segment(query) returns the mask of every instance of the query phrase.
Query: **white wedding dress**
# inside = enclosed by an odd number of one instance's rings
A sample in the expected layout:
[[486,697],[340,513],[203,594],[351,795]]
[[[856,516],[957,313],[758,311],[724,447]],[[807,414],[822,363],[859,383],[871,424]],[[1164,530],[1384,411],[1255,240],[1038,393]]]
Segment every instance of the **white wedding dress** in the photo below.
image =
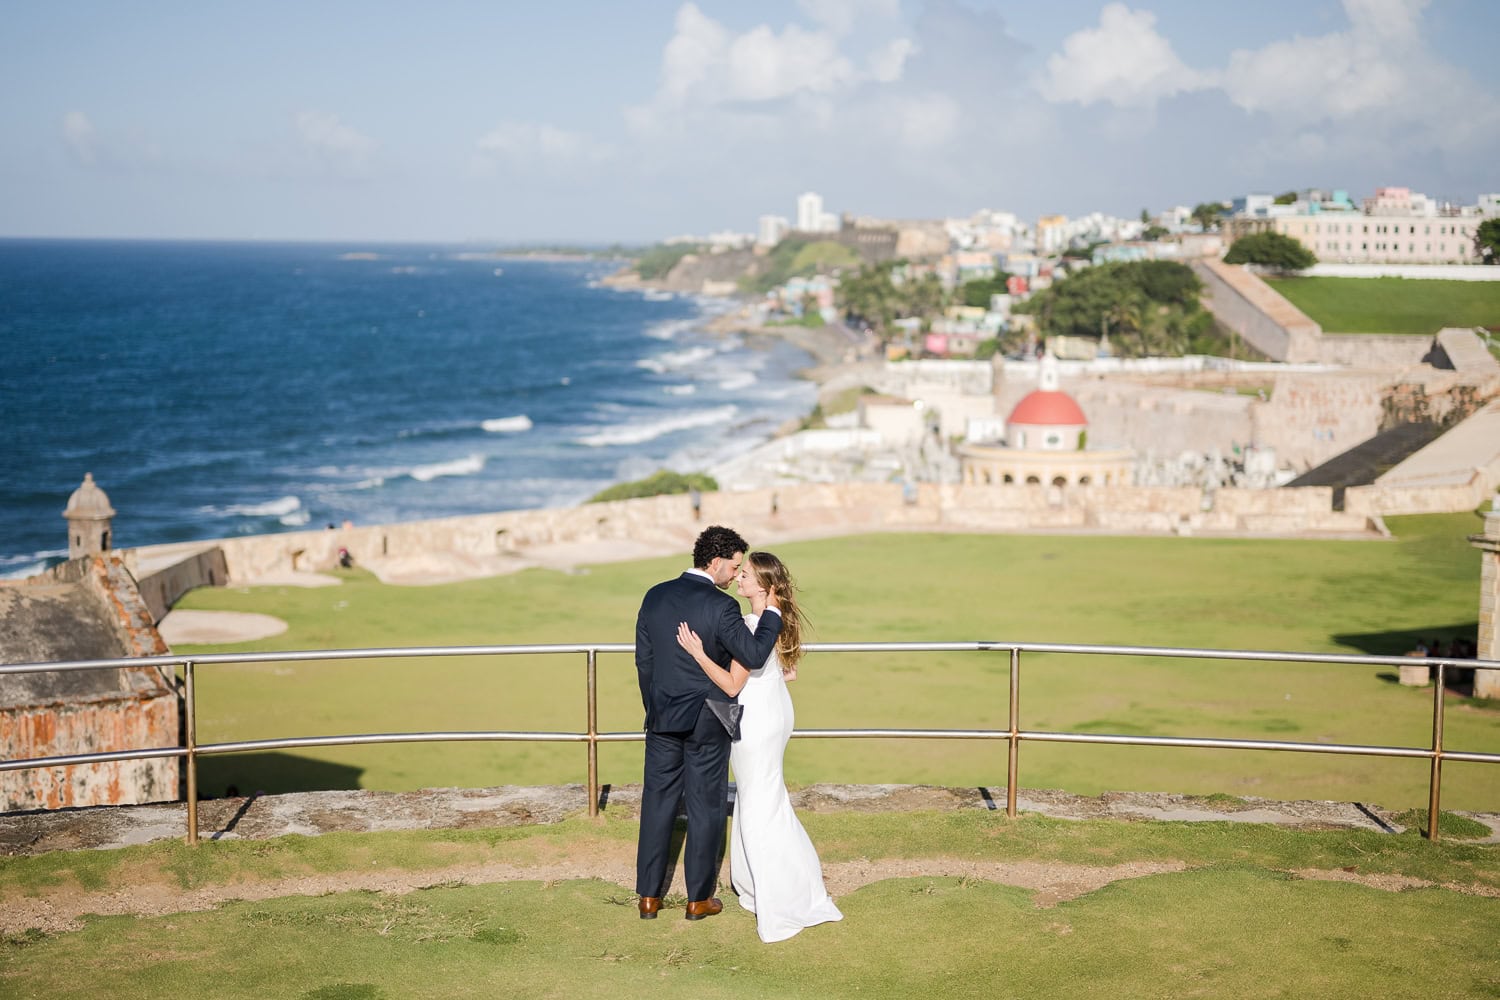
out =
[[[731,762],[736,786],[731,837],[731,882],[742,906],[756,915],[758,936],[766,943],[788,939],[806,927],[843,918],[825,889],[819,857],[793,809],[783,777],[783,756],[794,726],[794,711],[778,657],[774,651],[764,667],[752,671],[738,699],[743,708],[740,739],[731,745]],[[758,620],[755,615],[746,615],[746,623],[753,631]]]

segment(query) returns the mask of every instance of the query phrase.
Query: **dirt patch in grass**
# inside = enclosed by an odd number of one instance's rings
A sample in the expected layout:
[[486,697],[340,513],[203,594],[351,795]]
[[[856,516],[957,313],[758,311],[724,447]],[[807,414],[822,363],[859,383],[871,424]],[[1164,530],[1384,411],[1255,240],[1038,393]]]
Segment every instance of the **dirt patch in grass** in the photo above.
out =
[[[159,882],[138,883],[125,890],[94,892],[71,887],[49,891],[45,896],[9,898],[0,914],[0,934],[15,935],[31,930],[55,933],[80,929],[84,915],[158,917],[174,913],[209,910],[230,902],[360,891],[400,894],[434,886],[481,885],[513,881],[550,883],[591,878],[619,887],[618,893],[601,896],[601,901],[627,905],[633,900],[634,844],[621,843],[602,850],[596,842],[584,856],[557,845],[544,848],[536,859],[524,864],[498,862],[412,870],[388,868],[254,880],[188,889]],[[896,859],[862,859],[824,864],[825,883],[836,898],[870,884],[892,878],[946,877],[987,881],[1031,890],[1037,907],[1050,907],[1085,895],[1117,881],[1185,870],[1190,866],[1178,860],[1140,861],[1104,866],[1035,861],[976,861],[937,857]],[[1435,885],[1430,881],[1399,875],[1340,870],[1303,869],[1291,873],[1301,878],[1353,882],[1388,892]],[[1496,897],[1500,891],[1484,886],[1443,885],[1454,892]],[[668,895],[685,892],[679,869]],[[720,877],[728,879],[727,863]]]

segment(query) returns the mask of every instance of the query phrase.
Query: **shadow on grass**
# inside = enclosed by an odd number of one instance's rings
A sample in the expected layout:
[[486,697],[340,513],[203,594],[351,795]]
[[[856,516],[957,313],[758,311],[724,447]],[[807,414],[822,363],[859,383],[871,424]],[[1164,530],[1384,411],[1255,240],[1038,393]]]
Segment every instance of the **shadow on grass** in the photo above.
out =
[[359,780],[365,769],[276,751],[221,755],[200,758],[198,765],[198,784],[201,799],[309,791],[352,790],[360,787]]
[[1369,655],[1392,656],[1404,655],[1416,648],[1419,643],[1425,646],[1435,639],[1447,644],[1458,638],[1473,639],[1478,634],[1478,622],[1473,621],[1462,623],[1426,626],[1420,629],[1393,630],[1384,632],[1335,634],[1330,637],[1341,645],[1351,647],[1361,653]]
[[[1420,645],[1425,648],[1446,647],[1457,639],[1465,639],[1473,642],[1478,632],[1478,622],[1426,627],[1418,630],[1394,630],[1385,632],[1336,634],[1331,637],[1334,641],[1370,655],[1405,655],[1412,652]],[[1449,667],[1445,672],[1445,689],[1448,693],[1468,698],[1473,696],[1473,670],[1459,667]],[[1376,674],[1375,678],[1388,684],[1400,684],[1399,673],[1386,670]]]

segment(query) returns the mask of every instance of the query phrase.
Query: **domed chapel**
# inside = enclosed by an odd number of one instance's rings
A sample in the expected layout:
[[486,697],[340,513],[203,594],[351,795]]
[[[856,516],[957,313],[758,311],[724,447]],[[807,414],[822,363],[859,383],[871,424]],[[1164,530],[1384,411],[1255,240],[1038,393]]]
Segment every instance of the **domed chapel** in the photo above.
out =
[[1087,449],[1087,418],[1075,398],[1061,390],[1057,359],[1047,354],[1040,364],[1039,387],[1021,398],[1006,419],[1003,441],[994,442],[970,442],[959,447],[962,483],[973,485],[1000,485],[1023,484],[1059,486],[1129,485],[1133,453],[1128,449]]

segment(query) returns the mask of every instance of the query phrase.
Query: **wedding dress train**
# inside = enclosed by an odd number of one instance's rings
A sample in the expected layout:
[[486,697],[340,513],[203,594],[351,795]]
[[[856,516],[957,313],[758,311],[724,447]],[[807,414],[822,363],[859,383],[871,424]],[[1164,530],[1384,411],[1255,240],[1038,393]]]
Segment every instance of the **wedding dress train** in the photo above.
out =
[[[742,906],[756,915],[758,936],[765,942],[782,941],[815,924],[843,919],[824,886],[819,857],[793,809],[783,777],[783,755],[794,726],[794,711],[778,657],[774,652],[762,668],[752,671],[737,700],[744,706],[740,739],[732,744],[730,760],[736,787],[731,838],[731,882]],[[758,619],[748,614],[746,621],[753,630]]]

